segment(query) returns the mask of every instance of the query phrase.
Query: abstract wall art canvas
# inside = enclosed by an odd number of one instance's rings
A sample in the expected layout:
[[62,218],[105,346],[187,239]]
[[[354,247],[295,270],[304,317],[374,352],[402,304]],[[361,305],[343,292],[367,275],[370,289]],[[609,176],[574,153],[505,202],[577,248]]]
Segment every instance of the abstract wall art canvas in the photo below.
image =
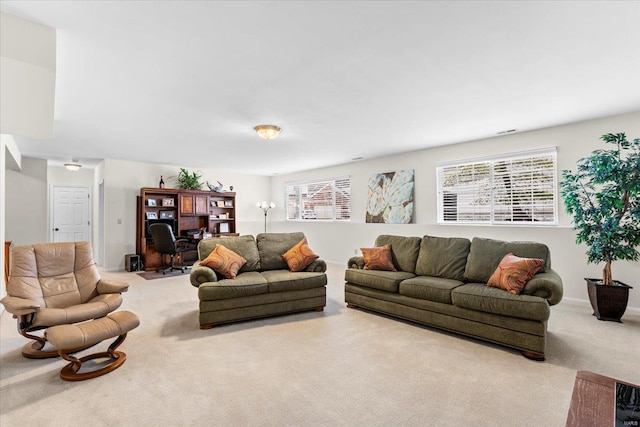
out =
[[375,174],[368,179],[368,195],[366,213],[366,223],[378,223],[405,224],[413,222],[414,169],[392,172]]

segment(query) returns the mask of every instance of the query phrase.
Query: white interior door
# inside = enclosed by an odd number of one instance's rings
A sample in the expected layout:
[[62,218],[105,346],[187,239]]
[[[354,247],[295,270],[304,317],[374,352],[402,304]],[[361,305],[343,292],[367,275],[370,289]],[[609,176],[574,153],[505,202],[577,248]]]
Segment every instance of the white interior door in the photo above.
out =
[[54,186],[52,202],[53,206],[52,213],[52,242],[62,242],[91,241],[90,218],[90,196],[88,187],[64,187]]

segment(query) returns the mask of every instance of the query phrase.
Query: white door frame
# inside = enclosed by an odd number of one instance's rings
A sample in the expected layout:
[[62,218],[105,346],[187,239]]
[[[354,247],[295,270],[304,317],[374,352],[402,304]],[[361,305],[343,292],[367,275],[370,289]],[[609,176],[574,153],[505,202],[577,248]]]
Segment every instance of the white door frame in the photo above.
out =
[[99,195],[98,198],[98,235],[97,237],[98,241],[96,246],[98,254],[97,259],[97,265],[104,266],[105,231],[104,228],[105,227],[104,220],[104,180],[101,180],[98,186]]
[[50,185],[49,212],[49,241],[54,243],[54,208],[56,200],[55,199],[55,188],[71,188],[86,189],[89,196],[87,201],[88,209],[89,230],[88,237],[88,241],[91,242],[92,240],[92,202],[91,204],[92,196],[92,188],[89,186],[78,186],[56,185]]

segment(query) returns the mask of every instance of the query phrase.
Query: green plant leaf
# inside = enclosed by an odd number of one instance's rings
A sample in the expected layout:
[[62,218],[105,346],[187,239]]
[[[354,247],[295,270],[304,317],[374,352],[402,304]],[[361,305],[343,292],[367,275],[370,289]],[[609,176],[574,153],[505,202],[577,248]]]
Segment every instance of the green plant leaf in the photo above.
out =
[[640,138],[629,142],[624,133],[608,133],[599,138],[607,144],[615,144],[617,148],[595,150],[587,157],[578,160],[575,174],[570,170],[563,170],[559,184],[566,211],[572,216],[573,229],[577,231],[576,242],[588,244],[587,258],[589,263],[596,263],[619,260],[636,261],[640,258],[640,254],[637,249],[640,245]]

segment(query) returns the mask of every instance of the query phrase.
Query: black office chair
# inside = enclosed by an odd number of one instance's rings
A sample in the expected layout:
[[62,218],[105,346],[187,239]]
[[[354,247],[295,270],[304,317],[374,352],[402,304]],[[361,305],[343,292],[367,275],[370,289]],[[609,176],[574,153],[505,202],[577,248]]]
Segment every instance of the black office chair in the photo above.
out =
[[[189,241],[186,239],[176,239],[170,226],[164,223],[156,223],[149,226],[149,231],[151,235],[155,249],[162,257],[162,264],[163,274],[169,271],[179,270],[183,273],[187,268],[183,266],[177,267],[174,264],[174,258],[176,254],[180,254],[188,250],[193,250],[187,245]],[[170,265],[165,268],[164,259],[164,255],[170,255]],[[162,269],[158,268],[155,272],[158,272]]]

